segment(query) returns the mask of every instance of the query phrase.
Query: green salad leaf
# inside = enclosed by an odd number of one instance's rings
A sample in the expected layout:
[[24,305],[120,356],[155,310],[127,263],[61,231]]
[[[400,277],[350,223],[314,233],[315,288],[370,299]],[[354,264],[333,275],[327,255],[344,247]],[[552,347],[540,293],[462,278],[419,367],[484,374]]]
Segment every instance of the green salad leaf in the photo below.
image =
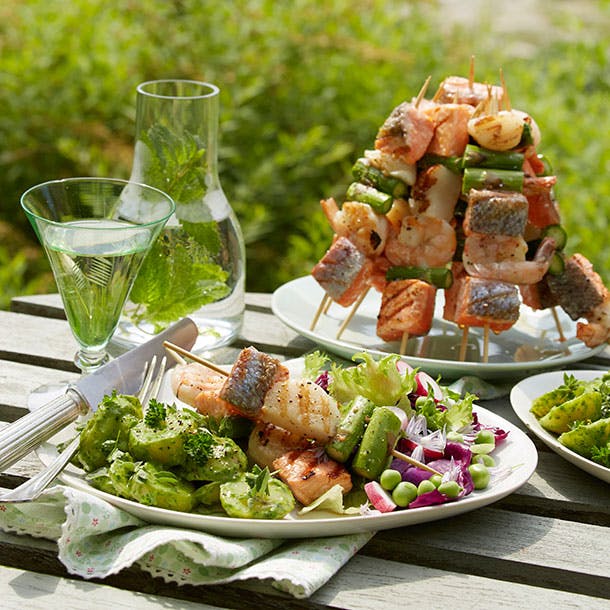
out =
[[396,364],[400,358],[397,354],[391,354],[376,361],[369,353],[361,352],[352,356],[354,361],[361,361],[357,366],[345,368],[336,364],[331,364],[331,379],[329,389],[333,397],[340,403],[349,402],[359,395],[364,396],[377,405],[396,405],[417,386],[414,378],[415,372],[400,372]]

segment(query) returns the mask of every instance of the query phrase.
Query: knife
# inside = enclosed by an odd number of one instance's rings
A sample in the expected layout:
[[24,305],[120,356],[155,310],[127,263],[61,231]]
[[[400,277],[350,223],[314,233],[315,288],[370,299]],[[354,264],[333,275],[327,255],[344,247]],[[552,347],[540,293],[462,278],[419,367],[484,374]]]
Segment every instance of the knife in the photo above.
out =
[[147,342],[125,353],[101,367],[91,374],[81,377],[76,383],[69,386],[64,395],[49,402],[0,430],[0,471],[5,470],[64,427],[89,411],[94,411],[105,396],[114,390],[122,394],[136,394],[143,379],[145,364],[151,360],[154,355],[161,357],[166,353],[163,344],[166,340],[188,350],[192,348],[198,335],[197,327],[190,318],[184,318]]

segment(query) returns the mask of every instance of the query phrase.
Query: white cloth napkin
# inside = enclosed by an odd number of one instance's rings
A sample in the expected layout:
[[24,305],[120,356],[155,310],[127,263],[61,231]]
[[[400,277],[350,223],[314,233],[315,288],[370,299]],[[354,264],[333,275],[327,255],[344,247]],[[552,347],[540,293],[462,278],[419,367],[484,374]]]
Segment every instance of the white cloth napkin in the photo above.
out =
[[26,503],[0,504],[0,526],[4,531],[57,540],[60,559],[70,573],[86,578],[104,578],[134,564],[145,571],[168,582],[196,585],[217,584],[246,579],[267,579],[274,588],[291,594],[297,598],[306,598],[323,585],[372,537],[373,533],[302,540],[240,539],[224,538],[199,531],[149,524],[93,495],[58,484],[45,491],[37,501]]

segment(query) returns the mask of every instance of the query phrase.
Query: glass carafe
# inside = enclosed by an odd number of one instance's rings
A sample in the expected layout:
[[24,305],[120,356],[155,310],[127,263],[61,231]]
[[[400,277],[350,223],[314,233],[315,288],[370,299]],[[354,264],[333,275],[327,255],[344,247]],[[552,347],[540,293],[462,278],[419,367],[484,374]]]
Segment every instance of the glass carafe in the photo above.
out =
[[245,249],[240,225],[222,189],[217,170],[219,111],[219,88],[212,84],[187,80],[159,80],[142,83],[137,88],[136,125],[136,141],[131,179],[163,190],[175,200],[176,210],[147,257],[134,284],[117,336],[118,340],[133,344],[145,341],[174,321],[185,316],[191,317],[198,326],[200,335],[194,349],[198,352],[213,350],[227,344],[239,333],[243,321],[245,280]]

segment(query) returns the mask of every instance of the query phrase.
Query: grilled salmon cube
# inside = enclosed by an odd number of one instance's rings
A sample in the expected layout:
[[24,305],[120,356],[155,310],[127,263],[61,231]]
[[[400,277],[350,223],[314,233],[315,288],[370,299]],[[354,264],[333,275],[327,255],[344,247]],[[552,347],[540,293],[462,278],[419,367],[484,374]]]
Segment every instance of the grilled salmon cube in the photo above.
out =
[[419,160],[425,153],[434,134],[434,123],[424,111],[410,102],[403,102],[393,110],[381,127],[375,141],[375,149],[388,153],[401,159],[408,164],[412,164]]
[[590,261],[581,254],[576,253],[566,260],[563,273],[556,275],[548,275],[548,282],[551,292],[557,299],[563,310],[574,320],[585,317],[597,307],[606,299],[608,292],[601,278],[594,269]]
[[262,407],[268,391],[276,383],[289,378],[289,371],[279,360],[257,350],[253,347],[249,347],[242,350],[235,362],[219,393],[219,397],[232,405],[239,414],[247,418],[256,419]]
[[428,333],[431,327],[433,318],[436,293],[436,288],[432,285],[419,279],[409,279],[392,281],[387,283],[382,294],[382,299],[377,321],[377,335],[385,341],[400,340],[404,333],[415,336],[424,335]]
[[330,297],[338,304],[347,307],[353,304],[358,297],[368,286],[368,281],[372,273],[373,264],[347,237],[338,237],[322,258],[314,267],[311,272],[312,276]]
[[487,326],[495,332],[501,332],[512,327],[519,318],[520,302],[518,290],[516,286],[508,283],[466,276],[461,283],[461,288],[456,298],[454,322],[461,326],[471,326],[476,327]]
[[467,125],[474,111],[472,106],[465,104],[445,103],[447,104],[437,104],[427,109],[426,114],[434,124],[434,133],[426,151],[428,153],[447,157],[463,155],[469,140]]
[[467,236],[473,233],[519,236],[523,235],[528,219],[528,212],[529,206],[527,198],[522,193],[471,189],[468,196],[468,203],[464,220],[464,231]]
[[345,467],[327,456],[323,449],[319,448],[311,449],[289,451],[273,461],[273,467],[277,472],[278,476],[289,486],[296,499],[304,505],[307,506],[336,485],[340,485],[345,494],[352,489],[352,482],[350,474]]

